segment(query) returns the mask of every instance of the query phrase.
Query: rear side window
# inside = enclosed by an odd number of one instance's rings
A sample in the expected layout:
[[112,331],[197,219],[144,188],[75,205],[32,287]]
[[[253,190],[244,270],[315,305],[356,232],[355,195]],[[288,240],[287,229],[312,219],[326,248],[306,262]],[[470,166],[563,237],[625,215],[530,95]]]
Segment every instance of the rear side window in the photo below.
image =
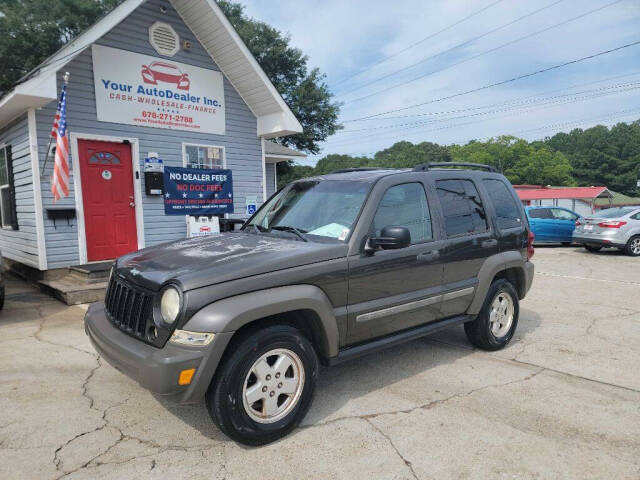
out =
[[498,228],[502,230],[521,226],[521,217],[520,210],[513,196],[507,186],[503,181],[494,179],[485,179],[483,182],[496,212]]
[[577,216],[565,210],[559,209],[551,209],[553,215],[555,219],[564,220],[576,220]]
[[426,194],[421,183],[408,183],[390,187],[380,202],[373,221],[374,233],[379,236],[382,229],[387,226],[394,225],[407,227],[410,232],[412,244],[433,239],[431,220]]
[[544,219],[552,219],[554,218],[550,211],[550,209],[546,208],[538,208],[534,209],[530,209],[528,212],[529,218]]
[[436,188],[443,212],[447,236],[453,236],[472,233],[482,232],[487,230],[486,214],[481,199],[475,186],[472,181],[466,180],[436,180]]

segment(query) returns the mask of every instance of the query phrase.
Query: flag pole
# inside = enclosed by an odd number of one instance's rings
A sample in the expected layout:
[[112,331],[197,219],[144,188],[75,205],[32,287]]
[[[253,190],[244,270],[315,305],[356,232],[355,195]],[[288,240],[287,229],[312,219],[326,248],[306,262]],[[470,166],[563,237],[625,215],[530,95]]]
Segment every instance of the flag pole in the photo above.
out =
[[[52,141],[53,141],[53,137],[54,136],[50,135],[48,144],[43,165],[39,176],[43,176],[46,170],[46,167],[50,153]],[[70,74],[69,72],[65,72],[63,76],[63,82],[65,86],[68,85],[69,77],[70,79]]]

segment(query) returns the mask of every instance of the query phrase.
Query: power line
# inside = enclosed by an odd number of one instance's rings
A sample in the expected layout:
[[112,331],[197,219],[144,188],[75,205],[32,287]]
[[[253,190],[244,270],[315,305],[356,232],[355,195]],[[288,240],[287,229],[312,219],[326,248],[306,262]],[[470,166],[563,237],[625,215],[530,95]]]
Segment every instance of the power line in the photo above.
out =
[[[441,119],[418,123],[414,126],[400,127],[395,128],[386,127],[387,132],[364,135],[360,135],[355,139],[342,139],[337,142],[332,143],[332,146],[346,145],[369,138],[388,138],[388,135],[395,136],[407,131],[418,129],[425,126],[458,119],[468,118],[491,113],[510,112],[514,112],[517,108],[500,110],[488,112],[482,112],[474,114]],[[576,103],[581,101],[613,94],[622,93],[638,89],[640,87],[636,86],[623,90],[596,94],[575,99],[570,99],[563,102],[550,102],[547,104],[530,106],[524,113],[526,113],[537,108],[542,108],[564,104]],[[420,130],[420,132],[425,132],[453,128],[484,122],[485,119],[449,125],[432,130]],[[513,113],[508,113],[505,115],[499,115],[493,118],[507,117],[515,115]]]
[[534,15],[544,10],[552,7],[560,3],[565,0],[558,0],[552,3],[492,29],[482,34],[465,41],[454,46],[422,59],[410,65],[406,66],[359,86],[341,93],[337,96],[343,96],[354,91],[356,91],[390,77],[405,70],[409,69],[449,52],[469,44],[518,22]]
[[[376,91],[372,93],[343,102],[346,103],[351,103],[363,100],[411,83],[470,61],[498,50],[530,38],[575,21],[613,5],[623,0],[616,0],[606,5],[594,9],[579,15],[545,28],[510,41],[462,60],[433,71],[420,75],[416,77]],[[369,84],[379,81],[403,70],[403,68],[394,73],[381,78]],[[362,87],[351,90],[354,91]],[[416,65],[423,61],[413,64]]]
[[399,112],[442,101],[462,96],[520,80],[578,63],[640,44],[640,40],[634,42],[610,49],[559,64],[532,72],[507,79],[465,91],[423,102],[365,116],[347,120],[344,122],[356,121],[371,118],[379,117],[386,114]]
[[497,0],[485,7],[453,23],[434,33],[429,35],[390,55],[360,70],[354,74],[340,80],[333,85],[334,87],[342,84],[347,81],[360,75],[360,74],[370,70],[379,65],[430,39],[460,24],[485,11],[504,0]]
[[[584,99],[595,98],[601,96],[625,92],[629,90],[634,90],[640,87],[640,83],[636,82],[612,85],[593,89],[548,97],[544,97],[521,102],[511,101],[486,106],[472,107],[446,111],[425,113],[420,115],[430,115],[435,116],[479,110],[487,108],[500,107],[512,107],[495,110],[490,110],[460,117],[452,117],[457,118],[469,117],[524,108],[533,108],[542,105],[552,104],[573,103],[576,99],[566,98],[583,94],[597,94],[581,97],[577,97],[577,99]],[[337,132],[339,134],[386,129],[402,126],[418,125],[430,123],[434,121],[441,121],[450,120],[453,118],[442,118],[444,119],[435,120],[428,122],[409,122],[405,123],[355,129],[348,129]],[[626,89],[612,92],[605,92],[608,90],[622,89]]]
[[[598,80],[576,84],[559,88],[544,91],[531,95],[512,99],[506,102],[502,102],[494,104],[450,110],[441,112],[426,112],[422,113],[401,115],[363,119],[357,121],[377,121],[391,119],[412,118],[426,116],[437,115],[449,113],[456,113],[494,107],[502,105],[508,105],[513,103],[522,102],[529,99],[535,99],[540,96],[545,94],[552,93],[595,84],[626,77],[640,74],[640,70],[635,72],[628,73],[605,78]],[[353,123],[356,121],[345,121],[342,123]],[[583,92],[574,92],[566,95],[571,95]]]
[[[622,117],[640,114],[640,108],[634,108],[632,109],[628,109],[597,116],[585,118],[568,122],[552,124],[534,128],[508,133],[504,133],[499,135],[495,135],[484,137],[470,139],[458,140],[452,142],[449,144],[459,144],[473,140],[484,141],[503,135],[509,135],[516,136],[523,133],[527,133],[535,131],[552,129],[581,124],[588,121],[610,118],[616,117],[616,122]],[[447,128],[467,125],[465,124],[458,124]],[[446,128],[437,128],[429,131],[443,130]],[[341,152],[341,154],[352,155],[350,152]],[[377,152],[369,152],[369,154],[373,154]],[[475,122],[467,122],[471,124]]]

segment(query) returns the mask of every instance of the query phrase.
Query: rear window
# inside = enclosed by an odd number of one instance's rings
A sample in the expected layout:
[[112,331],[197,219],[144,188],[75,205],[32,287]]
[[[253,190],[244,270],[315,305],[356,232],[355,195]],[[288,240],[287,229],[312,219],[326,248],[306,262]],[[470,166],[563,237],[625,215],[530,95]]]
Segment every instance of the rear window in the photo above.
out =
[[530,218],[545,219],[552,219],[554,218],[549,208],[536,208],[536,209],[532,209],[528,210],[528,215]]
[[592,216],[595,218],[618,218],[626,215],[637,210],[638,207],[616,207],[614,208],[609,208],[601,211]]
[[482,232],[487,230],[487,226],[485,210],[477,190],[472,181],[452,179],[453,180],[440,180],[436,181],[436,189],[442,208],[447,236],[453,236],[472,233]]
[[521,226],[521,216],[520,209],[509,189],[503,181],[494,179],[485,179],[483,182],[496,212],[498,228],[502,230]]

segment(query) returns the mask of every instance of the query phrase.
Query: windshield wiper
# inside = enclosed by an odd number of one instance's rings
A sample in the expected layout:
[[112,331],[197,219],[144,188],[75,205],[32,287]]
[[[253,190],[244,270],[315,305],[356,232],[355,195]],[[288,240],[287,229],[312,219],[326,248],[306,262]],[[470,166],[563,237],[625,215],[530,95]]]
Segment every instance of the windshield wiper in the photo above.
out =
[[292,226],[283,226],[277,225],[279,226],[275,226],[271,227],[272,230],[283,231],[292,233],[299,237],[299,238],[305,242],[308,242],[308,240],[305,236],[304,233],[308,233],[304,230],[302,230]]

